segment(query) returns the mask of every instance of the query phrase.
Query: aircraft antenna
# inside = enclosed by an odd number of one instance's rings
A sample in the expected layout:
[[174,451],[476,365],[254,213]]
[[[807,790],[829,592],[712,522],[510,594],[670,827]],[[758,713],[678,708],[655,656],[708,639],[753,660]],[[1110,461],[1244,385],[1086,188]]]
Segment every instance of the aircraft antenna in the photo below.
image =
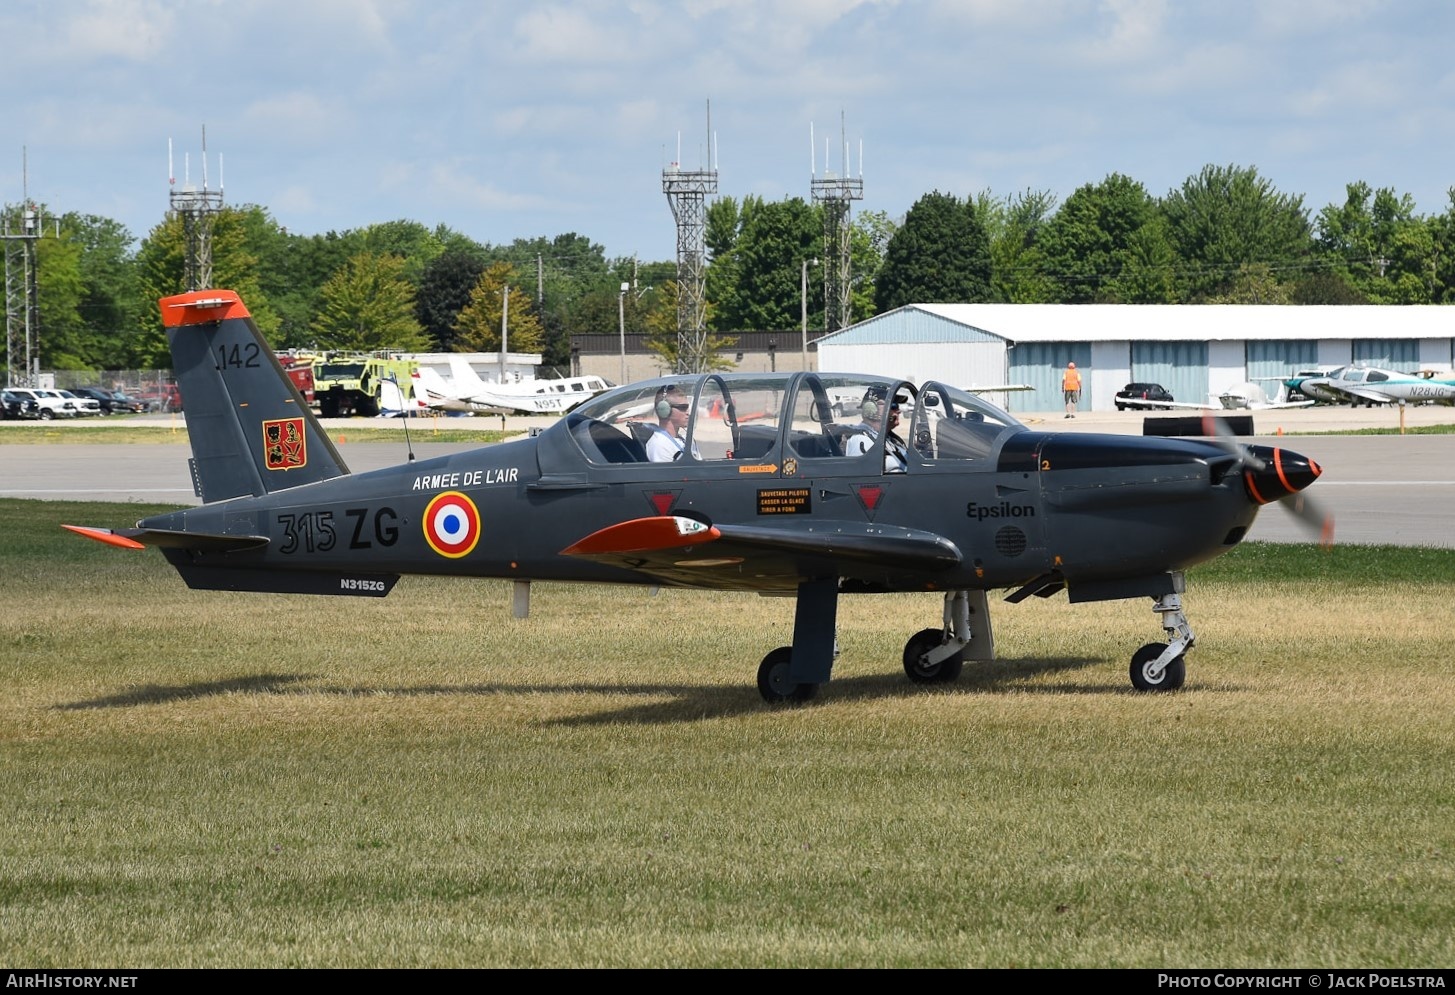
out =
[[412,443],[409,432],[409,420],[411,416],[411,411],[408,397],[399,385],[397,373],[391,372],[388,379],[393,382],[400,396],[401,415],[404,425],[404,435],[407,453],[407,462],[415,462],[416,456],[412,448]]
[[[22,146],[22,198],[17,210],[7,210],[0,222],[0,238],[5,244],[5,288],[6,345],[8,358],[6,385],[12,387],[39,387],[40,354],[36,243],[44,236],[48,221],[28,198],[28,165],[26,148]],[[56,221],[56,236],[60,230]]]
[[[172,167],[171,142],[169,138],[169,210],[182,218],[184,240],[184,290],[190,291],[210,288],[213,280],[212,233],[214,218],[223,207],[223,196],[221,187],[215,190],[209,188],[207,176],[205,125],[202,132],[202,184],[200,190],[191,185],[189,159],[184,155],[184,182],[178,190]],[[221,159],[219,155],[219,179]]]
[[678,141],[678,159],[662,172],[662,189],[668,199],[677,227],[676,272],[678,290],[677,311],[677,354],[674,373],[693,373],[705,371],[710,362],[705,323],[705,237],[707,196],[717,193],[717,172],[713,163],[715,148],[710,121],[710,100],[708,104],[708,146],[704,153],[708,158],[703,168],[693,171],[681,169],[680,133]]
[[[823,284],[824,288],[824,330],[826,334],[847,326],[851,319],[850,218],[850,202],[863,199],[862,156],[862,141],[860,148],[860,169],[858,178],[850,177],[849,149],[847,137],[841,139],[842,175],[831,171],[827,137],[825,155],[825,171],[822,178],[811,173],[812,200],[824,206]],[[843,115],[841,111],[841,134],[843,130]],[[813,144],[811,123],[811,149]]]

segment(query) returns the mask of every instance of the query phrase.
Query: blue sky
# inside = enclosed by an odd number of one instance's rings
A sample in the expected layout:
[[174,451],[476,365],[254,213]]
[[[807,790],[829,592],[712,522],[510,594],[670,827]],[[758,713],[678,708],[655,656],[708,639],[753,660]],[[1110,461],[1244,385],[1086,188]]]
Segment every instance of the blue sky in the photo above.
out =
[[813,170],[863,175],[864,198],[853,207],[899,217],[932,189],[964,196],[1047,190],[1062,201],[1078,187],[1123,172],[1160,197],[1208,164],[1250,166],[1315,213],[1357,180],[1413,196],[1419,214],[1443,214],[1455,179],[1454,5],[1440,0],[1087,0],[624,0],[558,0],[7,0],[1,7],[0,202],[19,203],[23,192],[52,209],[113,216],[140,238],[160,221],[168,205],[168,140],[176,180],[200,184],[205,127],[208,181],[231,204],[261,204],[288,230],[308,235],[398,219],[446,225],[486,244],[576,231],[614,255],[661,261],[675,257],[675,225],[661,186],[663,169],[680,156],[685,169],[708,166],[709,109],[720,195],[809,198]]

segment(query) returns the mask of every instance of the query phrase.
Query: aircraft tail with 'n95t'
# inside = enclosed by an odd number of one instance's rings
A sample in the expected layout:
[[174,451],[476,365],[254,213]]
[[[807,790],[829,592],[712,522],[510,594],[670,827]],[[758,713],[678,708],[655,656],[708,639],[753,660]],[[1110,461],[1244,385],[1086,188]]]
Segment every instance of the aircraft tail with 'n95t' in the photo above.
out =
[[1179,689],[1195,639],[1183,605],[1188,570],[1239,546],[1261,508],[1278,503],[1327,543],[1332,522],[1303,493],[1322,473],[1316,462],[1282,447],[1240,445],[1212,425],[1202,439],[1036,431],[974,392],[932,379],[919,384],[874,374],[822,372],[680,374],[609,389],[564,414],[538,435],[352,475],[268,348],[236,293],[209,289],[161,301],[181,390],[201,505],[143,519],[131,528],[65,527],[125,550],[157,546],[191,588],[382,597],[406,574],[510,579],[516,616],[528,613],[530,585],[536,580],[695,588],[796,598],[791,644],[769,650],[758,665],[757,690],[768,703],[808,700],[829,682],[836,654],[839,599],[919,591],[940,602],[907,639],[899,662],[912,683],[935,684],[957,680],[966,663],[995,657],[988,594],[998,590],[1009,607],[1065,593],[1071,603],[1148,598],[1163,636],[1131,654],[1132,686],[1143,691]]

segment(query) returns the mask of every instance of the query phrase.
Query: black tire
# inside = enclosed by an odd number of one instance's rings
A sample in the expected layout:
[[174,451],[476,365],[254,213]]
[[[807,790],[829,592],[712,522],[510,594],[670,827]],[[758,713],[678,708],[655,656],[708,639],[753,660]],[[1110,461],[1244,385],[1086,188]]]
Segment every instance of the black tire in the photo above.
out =
[[40,420],[48,421],[53,420],[55,416],[53,411],[48,408],[42,408],[39,413]]
[[760,694],[765,701],[771,704],[809,701],[817,695],[819,685],[809,683],[792,683],[789,678],[789,669],[791,661],[791,647],[785,646],[773,650],[763,659],[758,670],[757,681]]
[[1130,667],[1130,678],[1133,685],[1138,691],[1174,691],[1183,687],[1186,675],[1185,654],[1180,655],[1170,662],[1156,681],[1150,680],[1145,673],[1146,668],[1161,655],[1167,644],[1159,643],[1152,643],[1143,646],[1132,657]]
[[933,665],[925,663],[923,655],[944,643],[944,634],[941,629],[927,628],[917,633],[908,640],[904,648],[903,657],[904,670],[911,681],[917,683],[943,683],[956,681],[962,673],[964,660],[963,650]]

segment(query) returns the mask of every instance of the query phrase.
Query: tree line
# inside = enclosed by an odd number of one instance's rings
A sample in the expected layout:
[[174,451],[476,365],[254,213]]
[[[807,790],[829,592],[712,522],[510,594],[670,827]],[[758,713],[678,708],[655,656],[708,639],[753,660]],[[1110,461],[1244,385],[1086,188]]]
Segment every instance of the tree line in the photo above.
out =
[[[1455,187],[1444,214],[1420,216],[1410,195],[1358,181],[1347,184],[1345,201],[1310,213],[1301,196],[1282,193],[1252,167],[1209,165],[1160,198],[1132,178],[1116,173],[1077,189],[1062,202],[1045,190],[1004,196],[927,192],[900,218],[863,210],[851,218],[851,320],[857,322],[908,303],[1056,303],[1446,304],[1455,300]],[[677,309],[676,262],[613,257],[578,232],[486,245],[451,229],[401,220],[308,237],[291,233],[259,205],[220,209],[211,226],[212,286],[238,290],[274,348],[492,352],[499,349],[503,314],[511,352],[541,352],[545,366],[567,371],[572,334],[626,331],[643,335],[670,370],[675,364]],[[35,339],[42,369],[166,369],[171,363],[156,301],[184,289],[186,235],[181,217],[170,212],[138,243],[124,225],[95,215],[62,214],[35,242],[39,323]],[[776,201],[726,196],[709,203],[706,214],[706,310],[711,362],[727,367],[719,352],[741,331],[798,331],[806,303],[811,329],[824,329],[821,269],[812,268],[804,301],[803,264],[823,257],[823,208],[797,197]],[[6,230],[18,231],[18,207],[5,208]]]

